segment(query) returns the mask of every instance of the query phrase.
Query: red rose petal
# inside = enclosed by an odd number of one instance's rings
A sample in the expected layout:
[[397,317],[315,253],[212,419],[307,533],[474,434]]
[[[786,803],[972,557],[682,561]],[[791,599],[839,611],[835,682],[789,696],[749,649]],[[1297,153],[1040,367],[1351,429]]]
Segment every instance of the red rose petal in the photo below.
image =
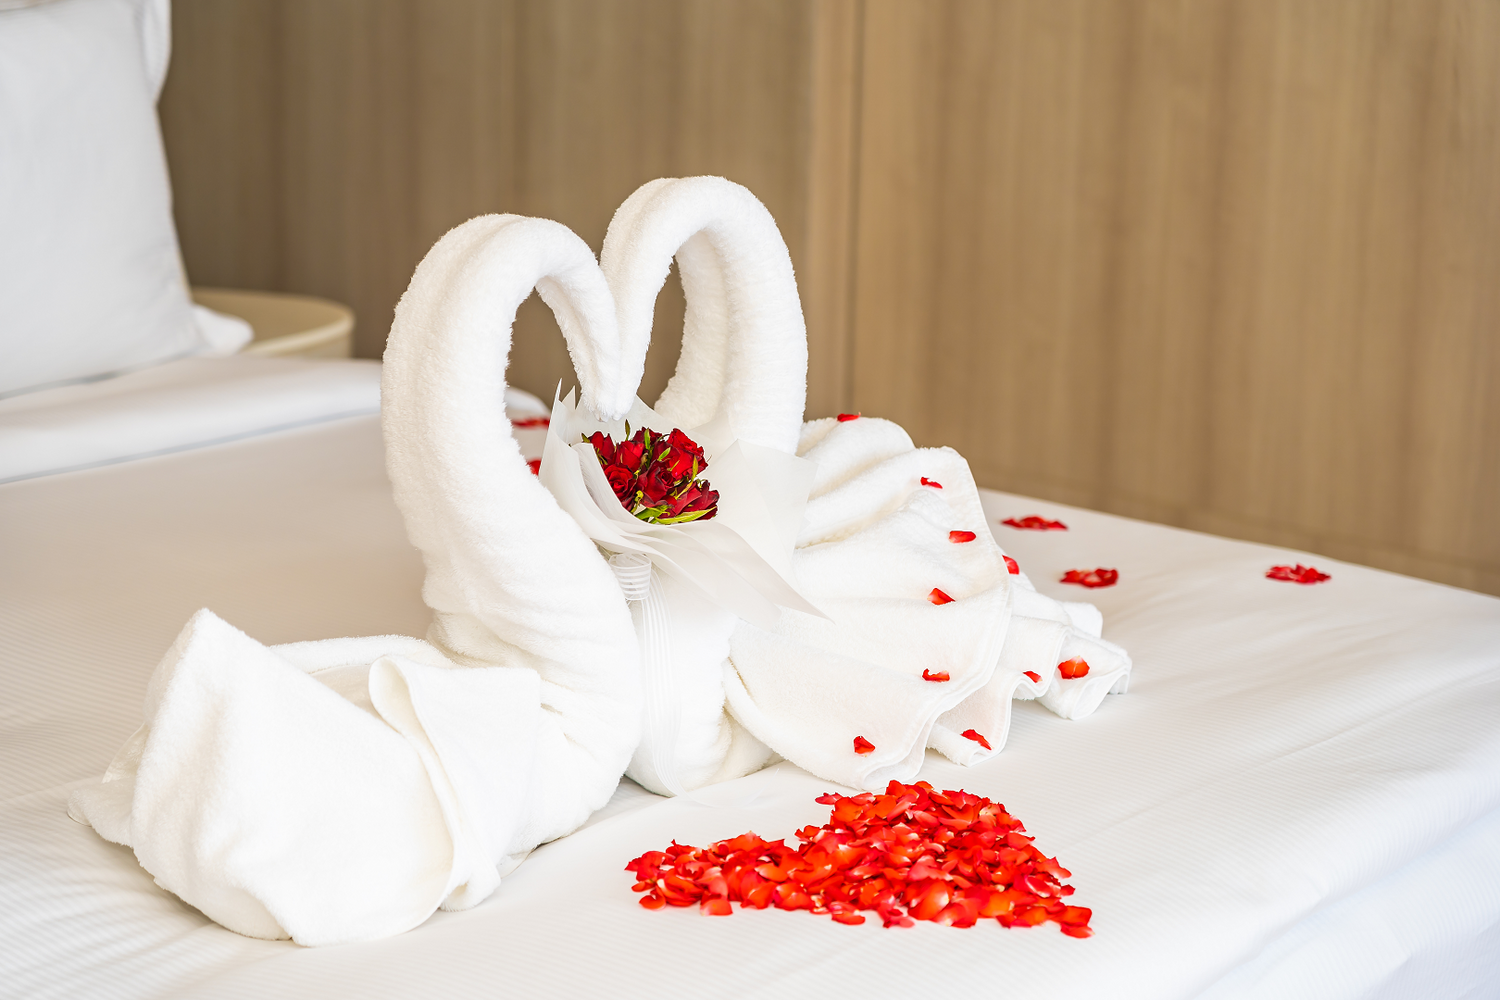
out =
[[940,489],[944,488],[941,483],[933,480],[930,480],[926,477],[921,477],[920,482],[922,486],[930,487]]
[[974,541],[977,537],[975,532],[966,530],[954,530],[949,532],[949,541],[952,543],[965,543]]
[[1008,555],[1002,555],[1010,575],[1020,575],[1020,570],[1019,565],[1013,558]]
[[1322,582],[1332,578],[1329,574],[1323,573],[1311,566],[1304,566],[1299,563],[1294,566],[1277,565],[1268,570],[1266,577],[1275,580],[1290,582],[1307,585]]
[[947,682],[951,680],[949,672],[941,672],[933,673],[924,668],[922,675],[923,681],[940,682]]
[[874,910],[886,927],[911,926],[917,918],[962,929],[989,918],[1006,927],[1055,923],[1068,937],[1089,937],[1092,910],[1063,902],[1074,890],[1060,881],[1070,873],[1036,849],[1021,823],[997,802],[959,790],[938,791],[924,781],[908,784],[892,781],[883,794],[821,795],[816,801],[830,807],[830,820],[821,827],[809,825],[796,832],[798,846],[766,841],[751,832],[701,849],[673,843],[664,851],[648,851],[624,867],[635,876],[641,904],[649,909],[698,905],[701,914],[732,914],[734,901],[751,908],[803,909],[848,925],[863,923],[861,911]]
[[951,603],[954,599],[943,591],[937,588],[933,588],[928,597],[929,602],[935,605],[943,605],[947,603]]
[[535,459],[527,460],[527,466],[534,475],[539,475],[539,471],[542,459],[539,458]]
[[856,736],[853,741],[853,745],[855,753],[861,755],[869,754],[875,750],[875,746],[862,736]]
[[1008,518],[999,523],[1013,528],[1025,530],[1067,530],[1067,526],[1062,521],[1050,520],[1034,514],[1023,518]]
[[550,417],[530,417],[528,418],[523,418],[512,421],[512,426],[519,429],[540,428],[545,428],[550,426]]
[[1091,668],[1084,658],[1074,657],[1059,664],[1058,667],[1061,677],[1065,679],[1074,679],[1086,676]]
[[991,746],[986,738],[973,729],[969,729],[959,734],[963,737],[978,743],[986,750],[992,750]]
[[1029,670],[1022,673],[1034,683],[1040,682],[1041,679],[1039,674]]
[[1067,571],[1059,582],[1078,585],[1088,588],[1100,588],[1114,585],[1118,582],[1119,572],[1115,569],[1100,568],[1092,570],[1085,570],[1075,569]]
[[862,415],[859,413],[840,413],[837,417],[838,422],[847,422],[857,419]]

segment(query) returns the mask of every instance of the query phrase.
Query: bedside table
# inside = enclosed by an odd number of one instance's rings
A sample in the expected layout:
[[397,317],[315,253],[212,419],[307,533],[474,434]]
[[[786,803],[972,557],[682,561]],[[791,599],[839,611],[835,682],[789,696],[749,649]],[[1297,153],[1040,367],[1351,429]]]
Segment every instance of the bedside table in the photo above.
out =
[[344,358],[352,356],[352,335],[355,314],[347,306],[317,297],[274,292],[191,287],[191,296],[194,302],[207,308],[244,319],[254,329],[254,339],[239,352],[248,355]]

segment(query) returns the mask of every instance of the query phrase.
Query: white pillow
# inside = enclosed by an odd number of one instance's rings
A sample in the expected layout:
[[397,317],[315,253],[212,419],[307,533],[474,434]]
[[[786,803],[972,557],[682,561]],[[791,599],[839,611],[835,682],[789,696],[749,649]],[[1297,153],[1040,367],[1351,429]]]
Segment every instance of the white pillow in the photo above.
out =
[[97,378],[202,351],[206,346],[194,323],[171,212],[171,194],[155,106],[169,56],[169,0],[54,0],[16,9],[0,9],[0,397],[52,385]]

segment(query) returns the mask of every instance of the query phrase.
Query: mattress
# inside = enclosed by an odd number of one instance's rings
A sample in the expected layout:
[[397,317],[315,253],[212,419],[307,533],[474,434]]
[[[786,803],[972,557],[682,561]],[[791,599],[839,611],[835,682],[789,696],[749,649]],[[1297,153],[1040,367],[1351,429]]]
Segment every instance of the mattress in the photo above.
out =
[[[940,994],[1025,997],[1441,997],[1500,996],[1500,599],[1306,555],[1157,526],[1002,493],[985,492],[991,528],[1044,592],[1100,604],[1109,637],[1135,656],[1133,686],[1087,719],[1070,722],[1020,703],[1006,751],[967,770],[930,753],[921,779],[1001,800],[1073,874],[1074,902],[1094,908],[1094,938],[1074,941],[1051,929],[846,926],[802,912],[742,911],[720,918],[637,906],[624,863],[672,841],[701,844],[749,830],[774,838],[828,817],[813,799],[831,786],[786,763],[705,792],[712,805],[658,798],[628,781],[584,829],[539,849],[484,903],[385,941],[320,949],[244,938],[222,929],[156,886],[128,852],[66,817],[67,793],[96,778],[139,722],[146,679],[184,621],[204,605],[266,644],[351,634],[424,633],[420,559],[407,543],[385,479],[377,416],[326,414],[321,421],[129,461],[0,484],[0,672],[0,997],[792,996]],[[1068,568],[1117,567],[1119,584],[1086,593],[1056,582]],[[1313,561],[1333,579],[1310,587],[1266,579],[1270,565]],[[1016,532],[998,521],[1031,513],[1065,520],[1068,532]]]

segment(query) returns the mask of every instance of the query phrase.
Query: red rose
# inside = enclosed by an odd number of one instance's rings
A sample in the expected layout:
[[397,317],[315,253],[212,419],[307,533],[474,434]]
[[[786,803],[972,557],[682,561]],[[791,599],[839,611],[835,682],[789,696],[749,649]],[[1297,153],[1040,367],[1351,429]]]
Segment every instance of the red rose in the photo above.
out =
[[[711,519],[717,514],[717,505],[720,494],[716,491],[709,489],[707,481],[699,480],[694,484],[693,488],[698,495],[684,506],[682,513],[687,514],[703,511],[708,511],[698,519],[705,520]],[[700,483],[702,488],[698,488]]]
[[617,498],[626,503],[633,494],[635,489],[635,476],[630,470],[619,464],[610,464],[605,469],[605,474]]
[[658,465],[651,465],[637,480],[637,489],[640,499],[645,506],[657,507],[668,497],[673,484],[665,475],[663,470]]
[[683,452],[699,460],[701,466],[706,464],[702,447],[695,442],[680,430],[674,428],[667,437],[667,444],[675,450]]
[[664,449],[662,461],[672,479],[678,482],[691,481],[699,468],[699,463],[697,457],[686,451],[673,448]]
[[615,452],[614,460],[631,471],[639,470],[645,451],[645,447],[638,434],[635,438],[620,442]]
[[602,465],[608,466],[615,461],[616,447],[610,437],[602,432],[596,431],[588,440],[592,445]]

